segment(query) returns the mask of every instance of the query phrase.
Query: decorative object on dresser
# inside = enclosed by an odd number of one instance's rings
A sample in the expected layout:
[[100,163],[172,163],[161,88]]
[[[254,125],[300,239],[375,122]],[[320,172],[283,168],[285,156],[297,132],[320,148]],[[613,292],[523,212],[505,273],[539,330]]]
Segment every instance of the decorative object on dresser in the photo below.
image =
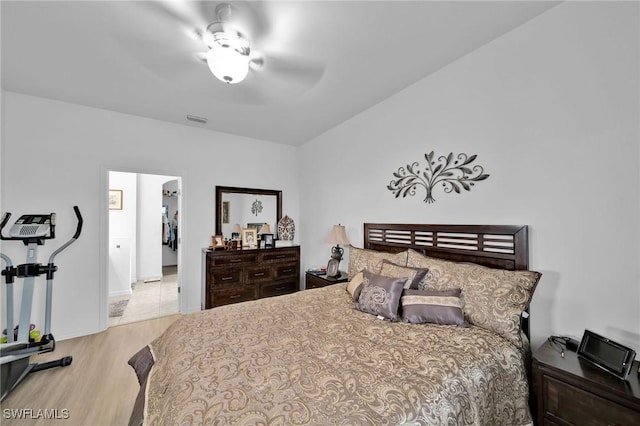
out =
[[424,187],[426,191],[425,203],[434,203],[433,190],[436,184],[441,184],[445,193],[460,193],[462,189],[468,191],[479,181],[485,180],[490,176],[484,173],[483,167],[478,165],[471,166],[477,155],[466,156],[468,154],[461,153],[454,157],[453,152],[449,153],[448,156],[439,156],[436,160],[434,150],[425,155],[426,164],[423,172],[418,168],[420,163],[414,162],[398,169],[393,175],[396,179],[391,181],[387,187],[397,197],[415,196],[418,185]]
[[339,278],[326,277],[326,274],[320,274],[307,271],[305,275],[305,288],[308,289],[326,287],[324,286],[330,285],[347,282],[348,281],[347,276],[345,272],[341,271]]
[[283,216],[278,222],[278,239],[288,241],[293,241],[295,234],[295,223],[292,218],[287,215]]
[[334,225],[330,234],[325,241],[327,243],[336,245],[332,249],[331,259],[329,261],[327,265],[327,277],[334,278],[340,278],[339,264],[342,259],[344,249],[340,247],[340,244],[347,246],[350,244],[349,240],[346,234],[346,230],[343,225],[337,224],[339,225]]
[[640,379],[635,372],[638,368],[639,361],[635,361],[632,369],[633,373],[628,375],[627,380],[622,380],[582,359],[573,351],[560,351],[553,347],[552,343],[548,341],[533,353],[533,386],[536,403],[537,425],[640,425]]
[[232,251],[221,251],[203,250],[203,309],[207,309],[218,306],[295,292],[299,290],[300,270],[300,246],[266,249],[247,249]]

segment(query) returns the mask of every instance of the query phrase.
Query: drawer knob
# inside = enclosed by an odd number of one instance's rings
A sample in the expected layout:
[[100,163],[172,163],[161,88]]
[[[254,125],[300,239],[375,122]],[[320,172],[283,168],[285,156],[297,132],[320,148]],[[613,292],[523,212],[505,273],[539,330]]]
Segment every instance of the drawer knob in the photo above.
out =
[[288,273],[294,271],[290,268],[289,269],[285,269],[281,272],[285,273]]
[[288,287],[278,287],[277,286],[276,291],[281,291],[286,289]]
[[263,272],[258,272],[260,273],[256,273],[255,272],[254,277],[256,277],[264,276],[266,274]]
[[231,294],[230,299],[236,299],[242,296],[240,295],[232,295]]
[[220,278],[222,279],[222,281],[230,280],[234,278],[231,276],[226,276],[228,277],[224,277]]
[[276,257],[277,259],[281,259],[287,257],[286,255],[277,255]]

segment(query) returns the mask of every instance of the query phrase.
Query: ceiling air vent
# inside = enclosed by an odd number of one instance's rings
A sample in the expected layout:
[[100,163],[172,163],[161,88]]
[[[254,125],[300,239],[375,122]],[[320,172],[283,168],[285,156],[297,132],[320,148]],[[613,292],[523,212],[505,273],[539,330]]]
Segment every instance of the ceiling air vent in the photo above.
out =
[[200,123],[205,124],[207,123],[208,119],[204,117],[200,117],[192,115],[187,115],[186,118],[190,121],[196,122]]

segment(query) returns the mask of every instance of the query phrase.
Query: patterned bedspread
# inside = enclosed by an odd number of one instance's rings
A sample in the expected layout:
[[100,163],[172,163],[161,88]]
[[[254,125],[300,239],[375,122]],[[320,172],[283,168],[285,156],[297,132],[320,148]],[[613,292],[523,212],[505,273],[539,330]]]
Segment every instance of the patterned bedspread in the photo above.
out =
[[528,401],[528,388],[523,359],[519,350],[500,337],[478,327],[461,328],[446,326],[386,322],[355,309],[343,283],[318,289],[301,291],[290,295],[225,306],[184,316],[149,346],[155,361],[148,383],[145,411],[145,424],[274,425],[522,425],[531,423]]

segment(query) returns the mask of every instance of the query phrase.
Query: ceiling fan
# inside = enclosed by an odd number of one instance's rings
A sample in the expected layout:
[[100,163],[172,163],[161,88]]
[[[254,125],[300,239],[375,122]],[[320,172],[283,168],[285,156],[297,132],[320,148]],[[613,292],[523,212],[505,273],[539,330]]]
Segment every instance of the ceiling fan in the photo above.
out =
[[209,24],[202,35],[202,39],[210,49],[206,54],[206,61],[213,75],[220,80],[228,84],[235,84],[244,80],[248,74],[249,68],[251,48],[250,42],[230,21],[233,11],[232,6],[227,3],[219,3],[215,10],[217,21]]
[[[252,80],[258,81],[256,90],[261,90],[262,99],[275,89],[267,87],[275,84],[281,93],[283,87],[288,86],[298,89],[307,89],[315,85],[324,73],[324,65],[316,61],[310,60],[295,52],[288,52],[274,35],[273,27],[287,22],[280,19],[277,12],[269,8],[269,2],[256,2],[238,1],[218,3],[209,1],[167,1],[141,2],[147,7],[151,7],[169,17],[173,23],[189,29],[190,35],[201,42],[205,51],[193,52],[198,59],[207,64],[211,72],[218,80],[229,85],[233,85],[243,82],[248,75],[253,74]],[[284,28],[278,28],[281,35]],[[260,81],[265,87],[259,88]]]

